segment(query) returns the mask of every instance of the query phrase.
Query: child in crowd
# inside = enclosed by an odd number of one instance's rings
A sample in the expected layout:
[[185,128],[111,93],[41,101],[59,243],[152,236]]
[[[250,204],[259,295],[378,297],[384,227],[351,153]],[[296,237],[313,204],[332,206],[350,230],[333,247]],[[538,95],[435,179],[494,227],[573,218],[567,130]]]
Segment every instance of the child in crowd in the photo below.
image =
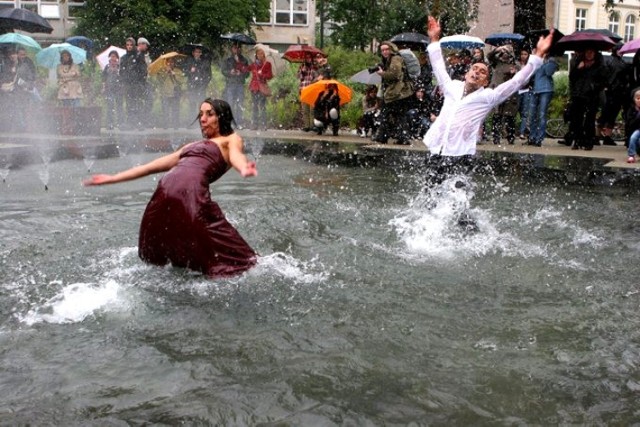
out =
[[633,105],[630,107],[625,116],[625,134],[628,135],[628,156],[627,163],[635,163],[638,147],[640,143],[640,88],[635,88],[632,93]]
[[363,138],[365,138],[371,129],[371,135],[374,135],[378,127],[378,123],[377,121],[380,114],[380,99],[377,97],[378,89],[377,85],[369,85],[365,91],[365,95],[362,102],[363,110],[363,114],[358,121],[357,126],[357,133]]

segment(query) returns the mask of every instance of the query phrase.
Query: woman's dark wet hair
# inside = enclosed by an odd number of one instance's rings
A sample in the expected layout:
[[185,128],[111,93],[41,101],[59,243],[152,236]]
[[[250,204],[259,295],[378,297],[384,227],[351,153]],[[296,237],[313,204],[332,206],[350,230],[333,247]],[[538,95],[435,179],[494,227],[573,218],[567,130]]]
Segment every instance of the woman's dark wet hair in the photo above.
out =
[[[226,101],[219,99],[206,98],[203,102],[210,104],[218,117],[219,129],[221,136],[227,136],[234,133],[233,125],[235,127],[235,122],[232,111],[230,105]],[[199,115],[196,119],[196,122],[199,118]]]

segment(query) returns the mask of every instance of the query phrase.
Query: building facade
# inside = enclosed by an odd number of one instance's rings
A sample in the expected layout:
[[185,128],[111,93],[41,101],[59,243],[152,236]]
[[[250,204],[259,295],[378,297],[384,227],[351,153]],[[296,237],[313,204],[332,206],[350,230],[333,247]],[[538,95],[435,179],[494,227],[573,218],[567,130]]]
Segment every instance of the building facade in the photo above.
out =
[[[256,23],[253,28],[258,41],[278,47],[283,47],[292,44],[315,44],[316,4],[315,0],[271,0],[269,19]],[[34,38],[41,42],[58,42],[65,39],[71,35],[78,9],[84,7],[84,1],[62,0],[0,0],[0,8],[24,8],[39,14],[48,20],[55,30],[50,34],[32,34]]]
[[613,17],[604,7],[605,0],[554,0],[552,10],[547,9],[547,14],[552,17],[551,24],[565,34],[570,34],[577,30],[590,29],[608,29],[622,37],[624,42],[640,37],[640,32],[638,18],[640,11],[640,1],[630,0],[624,2],[616,1]]

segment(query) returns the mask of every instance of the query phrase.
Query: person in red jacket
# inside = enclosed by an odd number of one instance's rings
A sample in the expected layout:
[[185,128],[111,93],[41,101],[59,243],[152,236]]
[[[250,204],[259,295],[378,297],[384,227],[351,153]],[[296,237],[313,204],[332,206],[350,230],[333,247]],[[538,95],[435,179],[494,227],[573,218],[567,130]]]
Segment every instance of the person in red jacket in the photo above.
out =
[[270,90],[268,85],[268,81],[273,78],[272,68],[271,63],[266,60],[266,56],[263,49],[257,48],[255,55],[255,60],[249,67],[251,75],[251,80],[249,85],[249,89],[252,95],[253,106],[252,129],[267,129],[266,108],[266,102],[267,98],[270,94]]

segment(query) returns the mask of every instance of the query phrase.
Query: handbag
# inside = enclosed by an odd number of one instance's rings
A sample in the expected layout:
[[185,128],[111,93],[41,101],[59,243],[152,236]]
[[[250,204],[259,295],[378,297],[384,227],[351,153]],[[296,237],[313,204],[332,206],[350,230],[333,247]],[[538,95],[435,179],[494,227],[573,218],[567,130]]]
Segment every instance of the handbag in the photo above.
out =
[[[263,95],[266,97],[271,96],[272,92],[267,82],[260,79],[258,79],[258,91]],[[266,60],[262,67],[261,66],[261,71],[264,71],[264,67],[266,66]]]
[[272,94],[272,92],[270,88],[266,82],[259,82],[259,92],[265,96],[271,96]]

